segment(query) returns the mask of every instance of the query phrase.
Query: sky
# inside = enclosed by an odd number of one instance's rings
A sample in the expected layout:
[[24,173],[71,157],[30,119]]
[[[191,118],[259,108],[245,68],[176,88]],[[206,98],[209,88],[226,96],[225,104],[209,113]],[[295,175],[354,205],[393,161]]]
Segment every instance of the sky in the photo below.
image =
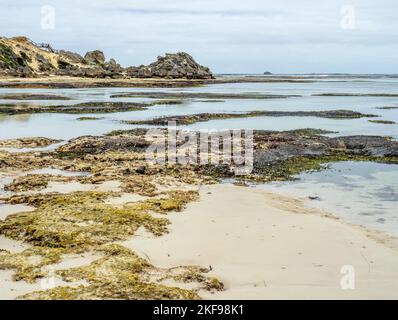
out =
[[124,66],[146,64],[155,60],[158,55],[182,51],[188,52],[201,64],[210,67],[214,73],[261,73],[267,71],[277,73],[398,73],[398,1],[394,0],[195,0],[78,0],[0,0],[0,35],[8,37],[24,34],[36,42],[48,42],[58,49],[65,49],[83,54],[87,51],[97,49],[103,50],[107,58],[114,58]]

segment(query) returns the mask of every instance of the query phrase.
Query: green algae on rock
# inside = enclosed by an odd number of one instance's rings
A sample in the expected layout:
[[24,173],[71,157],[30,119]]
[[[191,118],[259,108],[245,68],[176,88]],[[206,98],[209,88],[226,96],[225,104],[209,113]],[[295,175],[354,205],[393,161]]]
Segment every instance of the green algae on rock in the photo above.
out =
[[121,207],[116,207],[105,203],[104,200],[117,193],[93,192],[76,192],[68,194],[51,194],[22,196],[18,195],[10,196],[8,200],[11,203],[27,203],[36,207],[35,211],[14,214],[7,217],[4,221],[0,221],[0,234],[27,242],[33,245],[52,248],[85,249],[115,241],[125,240],[130,236],[141,226],[156,235],[161,235],[167,231],[168,219],[151,217],[150,211],[165,213],[169,211],[180,211],[187,203],[196,199],[196,192],[174,192],[165,198],[153,198],[135,203],[127,204]]
[[384,106],[382,107],[376,107],[376,109],[385,110],[391,110],[398,109],[398,106]]
[[83,117],[80,117],[75,120],[82,121],[92,121],[104,119],[103,117],[92,117],[87,116]]
[[0,270],[10,269],[15,270],[15,274],[13,276],[14,281],[18,281],[23,280],[32,283],[38,279],[46,276],[46,272],[43,269],[43,267],[57,263],[61,261],[62,256],[65,252],[65,250],[61,248],[52,248],[46,247],[34,246],[27,249],[20,253],[11,253],[7,251],[0,251]]
[[158,92],[144,91],[142,92],[136,92],[120,93],[111,95],[111,98],[140,98],[163,99],[195,99],[235,99],[278,99],[294,97],[301,97],[298,95],[277,95],[273,94],[251,93],[221,93],[199,92]]
[[63,140],[40,137],[31,137],[29,138],[22,138],[14,139],[0,140],[0,147],[3,148],[27,148],[46,147],[51,145],[57,143],[61,142]]
[[21,93],[19,94],[12,94],[0,95],[0,99],[9,100],[71,100],[71,98],[66,96],[57,95],[49,94],[33,94]]
[[394,121],[384,120],[367,120],[372,123],[385,124],[396,124],[398,123]]
[[321,96],[332,97],[398,97],[398,94],[396,93],[322,93],[318,94],[313,94],[313,96],[318,96],[323,97]]
[[37,113],[56,113],[79,114],[109,113],[119,112],[138,111],[145,110],[150,107],[158,105],[180,104],[184,102],[177,100],[156,100],[154,101],[145,103],[143,102],[85,102],[76,104],[58,105],[38,105],[24,104],[20,103],[16,104],[9,103],[5,104],[0,104],[0,114],[8,114],[12,115],[14,114]]
[[4,190],[14,192],[35,191],[39,191],[44,189],[48,186],[49,182],[70,182],[77,179],[73,177],[58,175],[54,176],[49,174],[26,174],[28,175],[23,175],[16,178],[10,183],[4,186]]
[[[181,212],[187,204],[198,199],[198,192],[177,190],[184,184],[198,186],[204,183],[212,183],[224,178],[235,178],[229,164],[188,165],[174,164],[150,164],[146,162],[145,151],[151,142],[145,136],[146,130],[136,129],[127,131],[120,131],[104,136],[87,136],[74,139],[53,151],[21,153],[0,152],[0,167],[3,171],[12,170],[25,170],[50,167],[66,170],[90,172],[91,176],[67,177],[32,174],[18,178],[9,185],[16,191],[43,189],[47,182],[58,179],[83,183],[99,183],[116,180],[120,182],[120,188],[113,192],[88,191],[65,194],[55,193],[13,194],[1,197],[3,202],[11,204],[27,204],[35,207],[35,211],[15,213],[0,222],[0,235],[25,242],[33,246],[20,253],[0,252],[0,268],[16,270],[14,280],[25,280],[29,282],[48,276],[46,268],[61,262],[64,255],[99,251],[103,257],[85,266],[57,271],[57,276],[72,283],[70,287],[57,287],[44,291],[32,292],[20,298],[28,299],[196,299],[200,297],[200,290],[223,290],[223,285],[219,280],[206,276],[206,269],[199,267],[180,267],[168,269],[158,269],[129,250],[117,244],[132,238],[140,227],[157,236],[166,233],[169,222],[166,215],[160,216],[153,213]],[[293,179],[296,174],[309,170],[321,170],[330,162],[353,160],[398,163],[398,143],[387,137],[364,136],[332,137],[321,136],[325,131],[314,129],[303,129],[284,132],[254,131],[254,150],[253,173],[239,178],[240,183]],[[110,199],[120,196],[125,192],[147,196],[145,200],[124,204],[111,205]],[[165,285],[165,281],[196,284],[196,289],[188,290]],[[82,280],[86,282],[76,287],[73,282]],[[173,191],[169,191],[165,186],[170,186]]]
[[[93,250],[105,253],[106,257],[98,260],[87,266],[75,269],[65,270],[59,273],[68,282],[73,277],[78,277],[89,282],[89,286],[80,286],[76,288],[56,288],[38,293],[28,294],[39,298],[50,297],[62,299],[72,298],[81,299],[87,294],[97,298],[118,298],[122,287],[124,299],[166,298],[170,299],[199,298],[195,291],[169,287],[150,281],[146,274],[140,275],[144,269],[154,269],[151,265],[124,247],[112,244],[116,241],[128,240],[141,225],[158,237],[167,231],[168,219],[152,217],[151,211],[162,213],[182,210],[188,202],[197,200],[198,194],[193,191],[173,191],[160,197],[121,206],[106,205],[105,200],[118,194],[109,192],[76,192],[68,194],[57,194],[13,195],[8,198],[9,203],[28,203],[36,207],[35,211],[18,213],[8,216],[4,221],[0,221],[0,234],[34,245],[20,253],[0,252],[0,269],[12,269],[16,271],[14,281],[22,280],[33,282],[47,275],[43,267],[50,266],[61,261],[63,254],[80,253]],[[93,274],[105,268],[110,276],[93,278]],[[209,285],[216,280],[209,280],[206,286],[209,290],[216,287]],[[108,283],[111,276],[115,283]]]
[[[104,257],[95,261],[89,265],[81,267],[58,271],[57,274],[64,280],[69,282],[83,280],[87,281],[87,285],[81,285],[77,287],[58,287],[44,291],[33,292],[19,297],[19,299],[56,299],[60,300],[93,299],[108,299],[141,300],[155,299],[159,300],[182,299],[200,299],[197,290],[202,288],[188,290],[164,285],[160,281],[172,277],[173,270],[163,270],[156,268],[145,260],[139,257],[133,252],[123,246],[115,244],[99,247],[97,250],[105,255]],[[210,278],[208,279],[202,275],[198,282],[206,282],[207,285],[206,290],[222,290],[223,285]],[[185,266],[179,269],[186,270]],[[214,286],[217,282],[218,286]]]
[[349,110],[330,110],[326,111],[255,111],[243,113],[204,113],[191,115],[171,116],[166,116],[149,120],[137,120],[123,121],[123,123],[129,124],[140,125],[144,124],[151,125],[159,125],[163,126],[168,124],[171,121],[175,121],[180,125],[188,125],[200,122],[204,122],[212,120],[218,120],[255,117],[285,117],[289,116],[304,117],[317,117],[335,119],[353,119],[365,117],[377,117],[377,115],[369,114],[362,114],[362,113]]

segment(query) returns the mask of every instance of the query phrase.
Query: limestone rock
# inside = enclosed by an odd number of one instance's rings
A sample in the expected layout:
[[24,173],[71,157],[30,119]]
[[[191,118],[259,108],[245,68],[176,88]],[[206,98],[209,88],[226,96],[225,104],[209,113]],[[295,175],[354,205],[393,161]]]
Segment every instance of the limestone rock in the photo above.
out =
[[87,52],[83,58],[79,53],[63,50],[57,51],[49,44],[44,43],[38,44],[23,36],[11,38],[0,37],[0,75],[15,77],[26,77],[55,75],[96,78],[110,78],[114,79],[127,78],[151,78],[153,77],[175,79],[181,78],[190,79],[208,79],[213,78],[211,71],[207,68],[199,64],[187,53],[181,52],[158,57],[156,61],[148,65],[143,65],[136,67],[132,66],[124,69],[115,59],[111,59],[106,63],[103,51],[96,50]]
[[69,51],[64,50],[60,50],[59,53],[61,59],[67,60],[73,63],[84,63],[84,59],[80,54]]
[[85,54],[84,59],[86,62],[86,63],[94,65],[103,65],[105,62],[105,57],[103,52],[99,50],[93,50],[95,51],[90,51]]
[[166,54],[164,57],[158,56],[157,61],[147,66],[141,66],[137,68],[131,68],[127,70],[127,74],[132,77],[141,77],[145,78],[149,77],[172,78],[202,79],[210,79],[214,76],[208,68],[198,64],[189,54],[182,52],[174,54]]

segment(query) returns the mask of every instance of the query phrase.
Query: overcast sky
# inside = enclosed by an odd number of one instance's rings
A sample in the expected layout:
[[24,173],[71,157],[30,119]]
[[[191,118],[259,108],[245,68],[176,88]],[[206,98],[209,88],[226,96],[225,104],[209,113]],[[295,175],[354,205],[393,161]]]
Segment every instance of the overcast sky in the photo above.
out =
[[[82,54],[89,50],[100,49],[104,51],[107,58],[113,57],[125,66],[150,63],[159,55],[169,52],[185,51],[193,55],[198,62],[209,67],[216,73],[260,73],[267,71],[278,73],[342,72],[361,73],[398,73],[398,1],[394,0],[196,0],[147,0],[143,1],[127,0],[112,1],[108,0],[0,0],[0,34],[6,36],[25,35],[37,42],[49,42],[56,48],[65,48]],[[56,14],[51,21],[51,6]]]

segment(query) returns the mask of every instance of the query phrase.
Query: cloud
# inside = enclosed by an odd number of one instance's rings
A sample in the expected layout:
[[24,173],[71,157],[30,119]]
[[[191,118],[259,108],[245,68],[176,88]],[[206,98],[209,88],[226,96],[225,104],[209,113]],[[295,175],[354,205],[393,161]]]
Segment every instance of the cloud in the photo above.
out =
[[[201,63],[209,65],[217,72],[262,72],[264,68],[277,72],[298,72],[322,72],[326,70],[340,72],[398,72],[397,58],[393,54],[398,39],[397,2],[392,0],[381,0],[377,2],[370,0],[333,0],[327,1],[305,0],[298,1],[294,0],[275,1],[267,0],[161,0],[131,1],[92,0],[86,1],[70,0],[24,1],[2,0],[0,14],[0,31],[7,36],[24,34],[39,42],[51,42],[55,47],[68,49],[83,53],[96,48],[103,49],[108,57],[114,57],[125,65],[147,63],[165,52],[187,51],[193,54]],[[56,13],[56,28],[52,30],[41,30],[40,23],[42,5],[53,5]],[[341,8],[351,2],[355,12],[355,30],[341,28]]]

